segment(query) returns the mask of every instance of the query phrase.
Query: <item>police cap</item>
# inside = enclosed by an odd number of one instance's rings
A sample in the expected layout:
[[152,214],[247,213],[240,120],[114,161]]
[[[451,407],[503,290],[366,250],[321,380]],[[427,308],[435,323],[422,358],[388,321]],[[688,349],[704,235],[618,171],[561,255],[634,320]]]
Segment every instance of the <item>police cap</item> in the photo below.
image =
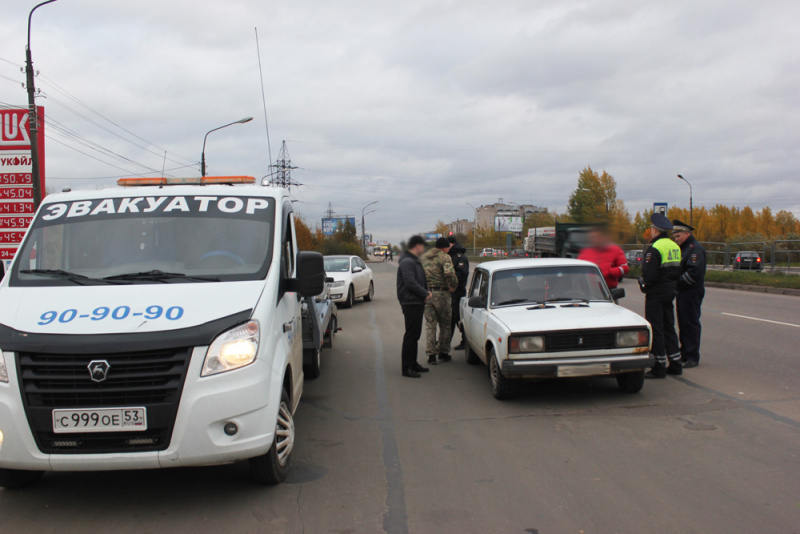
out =
[[690,232],[694,231],[694,228],[687,224],[679,220],[676,219],[672,221],[673,225],[673,231],[676,232],[684,231],[686,232]]
[[673,225],[670,221],[664,214],[658,212],[654,212],[651,216],[650,220],[652,225],[662,230],[673,230]]

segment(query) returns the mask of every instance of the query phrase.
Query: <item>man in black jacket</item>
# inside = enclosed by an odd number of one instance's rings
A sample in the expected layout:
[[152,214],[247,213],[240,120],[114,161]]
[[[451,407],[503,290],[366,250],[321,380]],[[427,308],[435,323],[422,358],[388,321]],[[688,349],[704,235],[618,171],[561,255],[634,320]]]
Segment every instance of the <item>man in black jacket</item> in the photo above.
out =
[[700,319],[702,302],[705,294],[704,281],[706,270],[706,251],[695,238],[692,234],[694,228],[679,220],[674,220],[673,237],[681,249],[682,254],[681,267],[681,276],[677,283],[677,315],[680,332],[680,346],[684,369],[692,368],[699,365],[700,353],[701,324]]
[[431,297],[431,293],[427,287],[426,275],[419,257],[425,250],[425,241],[422,236],[416,235],[410,238],[407,246],[407,250],[399,260],[397,278],[397,294],[405,319],[405,331],[402,347],[402,375],[408,377],[419,378],[421,373],[429,370],[417,362],[418,344],[422,332],[425,304]]
[[[466,296],[466,290],[470,267],[469,266],[469,261],[466,255],[467,250],[457,242],[456,238],[452,236],[447,239],[452,245],[448,253],[450,255],[458,281],[458,285],[455,292],[451,296],[451,303],[452,307],[451,318],[451,342],[456,327],[460,319],[460,302],[462,297]],[[460,344],[453,348],[455,350],[463,350],[464,346],[463,331]]]

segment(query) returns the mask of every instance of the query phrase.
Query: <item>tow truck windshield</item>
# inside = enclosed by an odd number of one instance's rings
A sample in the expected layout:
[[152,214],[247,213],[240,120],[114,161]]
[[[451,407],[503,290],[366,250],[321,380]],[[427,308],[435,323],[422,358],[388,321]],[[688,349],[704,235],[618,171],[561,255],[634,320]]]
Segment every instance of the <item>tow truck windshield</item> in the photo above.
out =
[[263,279],[267,273],[272,255],[272,226],[274,222],[274,200],[254,197],[224,197],[168,196],[159,197],[113,198],[46,204],[40,212],[18,253],[10,284],[16,286],[90,285],[99,284],[205,283],[218,281]]

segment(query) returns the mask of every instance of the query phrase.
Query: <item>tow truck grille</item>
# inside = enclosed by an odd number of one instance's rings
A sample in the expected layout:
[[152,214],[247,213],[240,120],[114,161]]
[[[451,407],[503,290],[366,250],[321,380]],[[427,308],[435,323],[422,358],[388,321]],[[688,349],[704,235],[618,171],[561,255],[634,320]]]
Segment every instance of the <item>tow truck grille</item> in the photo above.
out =
[[545,335],[545,346],[547,352],[557,352],[587,350],[593,350],[614,349],[616,331],[577,331],[575,332],[562,332],[550,333]]
[[[192,349],[183,349],[86,355],[18,352],[18,372],[27,415],[39,448],[46,453],[100,453],[163,450],[168,447]],[[52,410],[67,408],[95,408],[143,406],[147,409],[148,430],[139,432],[113,432],[90,434],[53,434],[52,429]],[[88,365],[92,360],[105,360],[109,365],[106,379],[101,382],[91,381]]]

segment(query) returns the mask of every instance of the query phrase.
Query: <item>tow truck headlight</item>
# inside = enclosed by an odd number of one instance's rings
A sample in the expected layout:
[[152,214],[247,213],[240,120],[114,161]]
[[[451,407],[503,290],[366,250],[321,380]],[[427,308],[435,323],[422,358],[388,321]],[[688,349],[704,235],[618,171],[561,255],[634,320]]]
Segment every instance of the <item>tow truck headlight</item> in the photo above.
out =
[[543,352],[545,348],[544,336],[515,336],[509,338],[509,352],[517,354],[520,353],[530,353]]
[[616,333],[616,347],[621,348],[625,348],[645,346],[649,345],[649,332],[646,330],[629,330]]
[[0,382],[8,382],[8,374],[5,360],[4,355],[2,351],[0,351]]
[[256,359],[259,340],[259,324],[255,321],[250,321],[221,334],[213,341],[207,352],[202,371],[200,376],[208,376],[240,368],[250,364]]

